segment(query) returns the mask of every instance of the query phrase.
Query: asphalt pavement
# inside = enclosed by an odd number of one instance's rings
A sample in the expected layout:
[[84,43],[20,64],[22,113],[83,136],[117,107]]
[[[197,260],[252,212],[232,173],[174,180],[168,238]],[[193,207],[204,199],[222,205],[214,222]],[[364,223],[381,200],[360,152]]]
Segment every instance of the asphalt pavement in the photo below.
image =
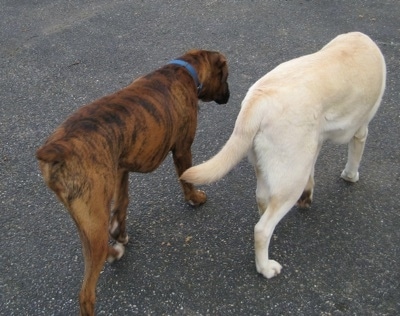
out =
[[230,70],[229,79],[231,98],[227,105],[200,103],[198,132],[192,149],[195,163],[202,162],[216,153],[229,137],[245,93],[256,80],[281,62],[319,49],[338,34],[353,31],[364,32],[377,42],[385,56],[388,70],[387,87],[381,107],[371,124],[358,184],[347,184],[339,178],[347,157],[347,147],[326,143],[316,165],[314,203],[309,211],[293,209],[276,228],[270,249],[271,257],[284,265],[279,277],[268,280],[256,273],[254,260],[253,228],[258,219],[255,197],[255,175],[245,159],[220,182],[202,187],[208,195],[208,202],[196,210],[184,203],[170,156],[153,174],[130,174],[130,201],[127,228],[131,238],[124,259],[114,264],[106,264],[98,282],[96,311],[98,315],[400,315],[400,127],[400,2],[396,0],[317,1],[313,0],[195,1],[61,0],[23,1],[0,0],[0,315],[76,315],[79,311],[77,298],[83,274],[83,263],[80,243],[74,223],[41,178],[34,153],[52,131],[73,111],[82,105],[128,84],[135,78],[153,70],[192,48],[219,50],[227,56]]

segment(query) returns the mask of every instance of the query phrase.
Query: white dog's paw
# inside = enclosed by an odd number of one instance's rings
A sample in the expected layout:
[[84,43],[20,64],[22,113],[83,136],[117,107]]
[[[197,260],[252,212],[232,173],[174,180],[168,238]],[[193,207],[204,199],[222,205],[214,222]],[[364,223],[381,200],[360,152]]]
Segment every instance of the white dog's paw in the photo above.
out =
[[261,265],[257,264],[257,262],[256,261],[256,266],[258,273],[262,274],[265,277],[269,279],[278,275],[279,274],[280,274],[282,267],[277,261],[273,260],[268,260],[267,264]]
[[110,252],[107,260],[110,264],[116,260],[119,260],[124,254],[125,250],[125,246],[121,243],[117,242],[111,247],[113,248],[112,255]]
[[345,170],[347,169],[343,170],[342,175],[341,173],[341,178],[342,178],[347,181],[355,183],[356,182],[359,180],[359,172],[354,173],[350,173]]

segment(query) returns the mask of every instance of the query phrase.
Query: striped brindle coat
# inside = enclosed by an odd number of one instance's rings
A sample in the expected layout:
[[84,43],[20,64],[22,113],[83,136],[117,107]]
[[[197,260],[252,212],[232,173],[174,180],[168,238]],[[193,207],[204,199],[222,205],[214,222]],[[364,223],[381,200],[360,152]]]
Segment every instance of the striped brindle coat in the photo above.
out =
[[[121,258],[124,252],[124,246],[128,241],[125,222],[128,203],[128,172],[148,173],[156,169],[171,150],[178,177],[192,165],[191,145],[194,139],[197,124],[198,100],[207,101],[214,101],[220,104],[227,103],[229,96],[227,63],[225,57],[217,52],[198,50],[192,50],[174,61],[151,73],[137,79],[130,85],[117,92],[99,99],[77,110],[60,126],[54,132],[37,152],[37,157],[45,182],[55,193],[68,210],[76,224],[81,238],[85,263],[85,273],[80,295],[80,315],[94,315],[95,289],[99,275],[107,258],[111,261]],[[200,205],[206,201],[206,195],[191,184],[181,181],[185,199],[192,205]],[[109,233],[116,242],[113,247],[108,245]],[[109,211],[113,200],[113,212]]]

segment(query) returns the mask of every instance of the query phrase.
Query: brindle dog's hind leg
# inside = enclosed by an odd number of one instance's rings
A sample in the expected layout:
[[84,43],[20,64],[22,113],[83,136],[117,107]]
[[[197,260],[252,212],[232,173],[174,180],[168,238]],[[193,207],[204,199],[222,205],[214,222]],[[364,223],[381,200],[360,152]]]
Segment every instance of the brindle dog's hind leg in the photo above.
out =
[[[192,166],[192,156],[190,147],[186,148],[183,146],[179,148],[177,146],[172,152],[173,154],[173,158],[176,170],[179,178],[183,173],[185,171]],[[206,202],[207,198],[205,192],[196,189],[193,184],[185,182],[181,180],[180,183],[182,187],[184,193],[185,199],[188,203],[194,206],[198,206]]]
[[84,273],[84,278],[79,296],[81,315],[94,315],[95,293],[96,286],[100,273],[103,268],[107,256],[111,254],[118,255],[118,250],[108,246],[108,235],[107,230],[109,218],[109,210],[111,195],[107,203],[107,198],[104,196],[105,190],[99,186],[88,194],[87,199],[81,197],[72,202],[69,208],[70,212],[76,223],[82,243],[85,266]]
[[110,236],[115,240],[122,245],[115,245],[118,247],[123,247],[123,245],[127,244],[129,238],[126,232],[126,219],[127,209],[129,201],[128,190],[128,183],[129,173],[125,170],[119,170],[118,172],[114,194],[114,203],[109,229]]

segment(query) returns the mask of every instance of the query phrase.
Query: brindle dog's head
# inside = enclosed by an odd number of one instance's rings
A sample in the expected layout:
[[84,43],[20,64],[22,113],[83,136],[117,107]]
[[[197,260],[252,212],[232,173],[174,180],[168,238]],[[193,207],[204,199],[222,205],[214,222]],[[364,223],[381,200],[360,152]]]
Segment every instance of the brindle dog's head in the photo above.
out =
[[228,68],[225,56],[217,52],[201,50],[191,50],[180,58],[190,63],[196,70],[202,87],[198,95],[199,99],[205,102],[214,101],[219,104],[224,104],[228,102],[230,94],[227,80],[228,76]]

